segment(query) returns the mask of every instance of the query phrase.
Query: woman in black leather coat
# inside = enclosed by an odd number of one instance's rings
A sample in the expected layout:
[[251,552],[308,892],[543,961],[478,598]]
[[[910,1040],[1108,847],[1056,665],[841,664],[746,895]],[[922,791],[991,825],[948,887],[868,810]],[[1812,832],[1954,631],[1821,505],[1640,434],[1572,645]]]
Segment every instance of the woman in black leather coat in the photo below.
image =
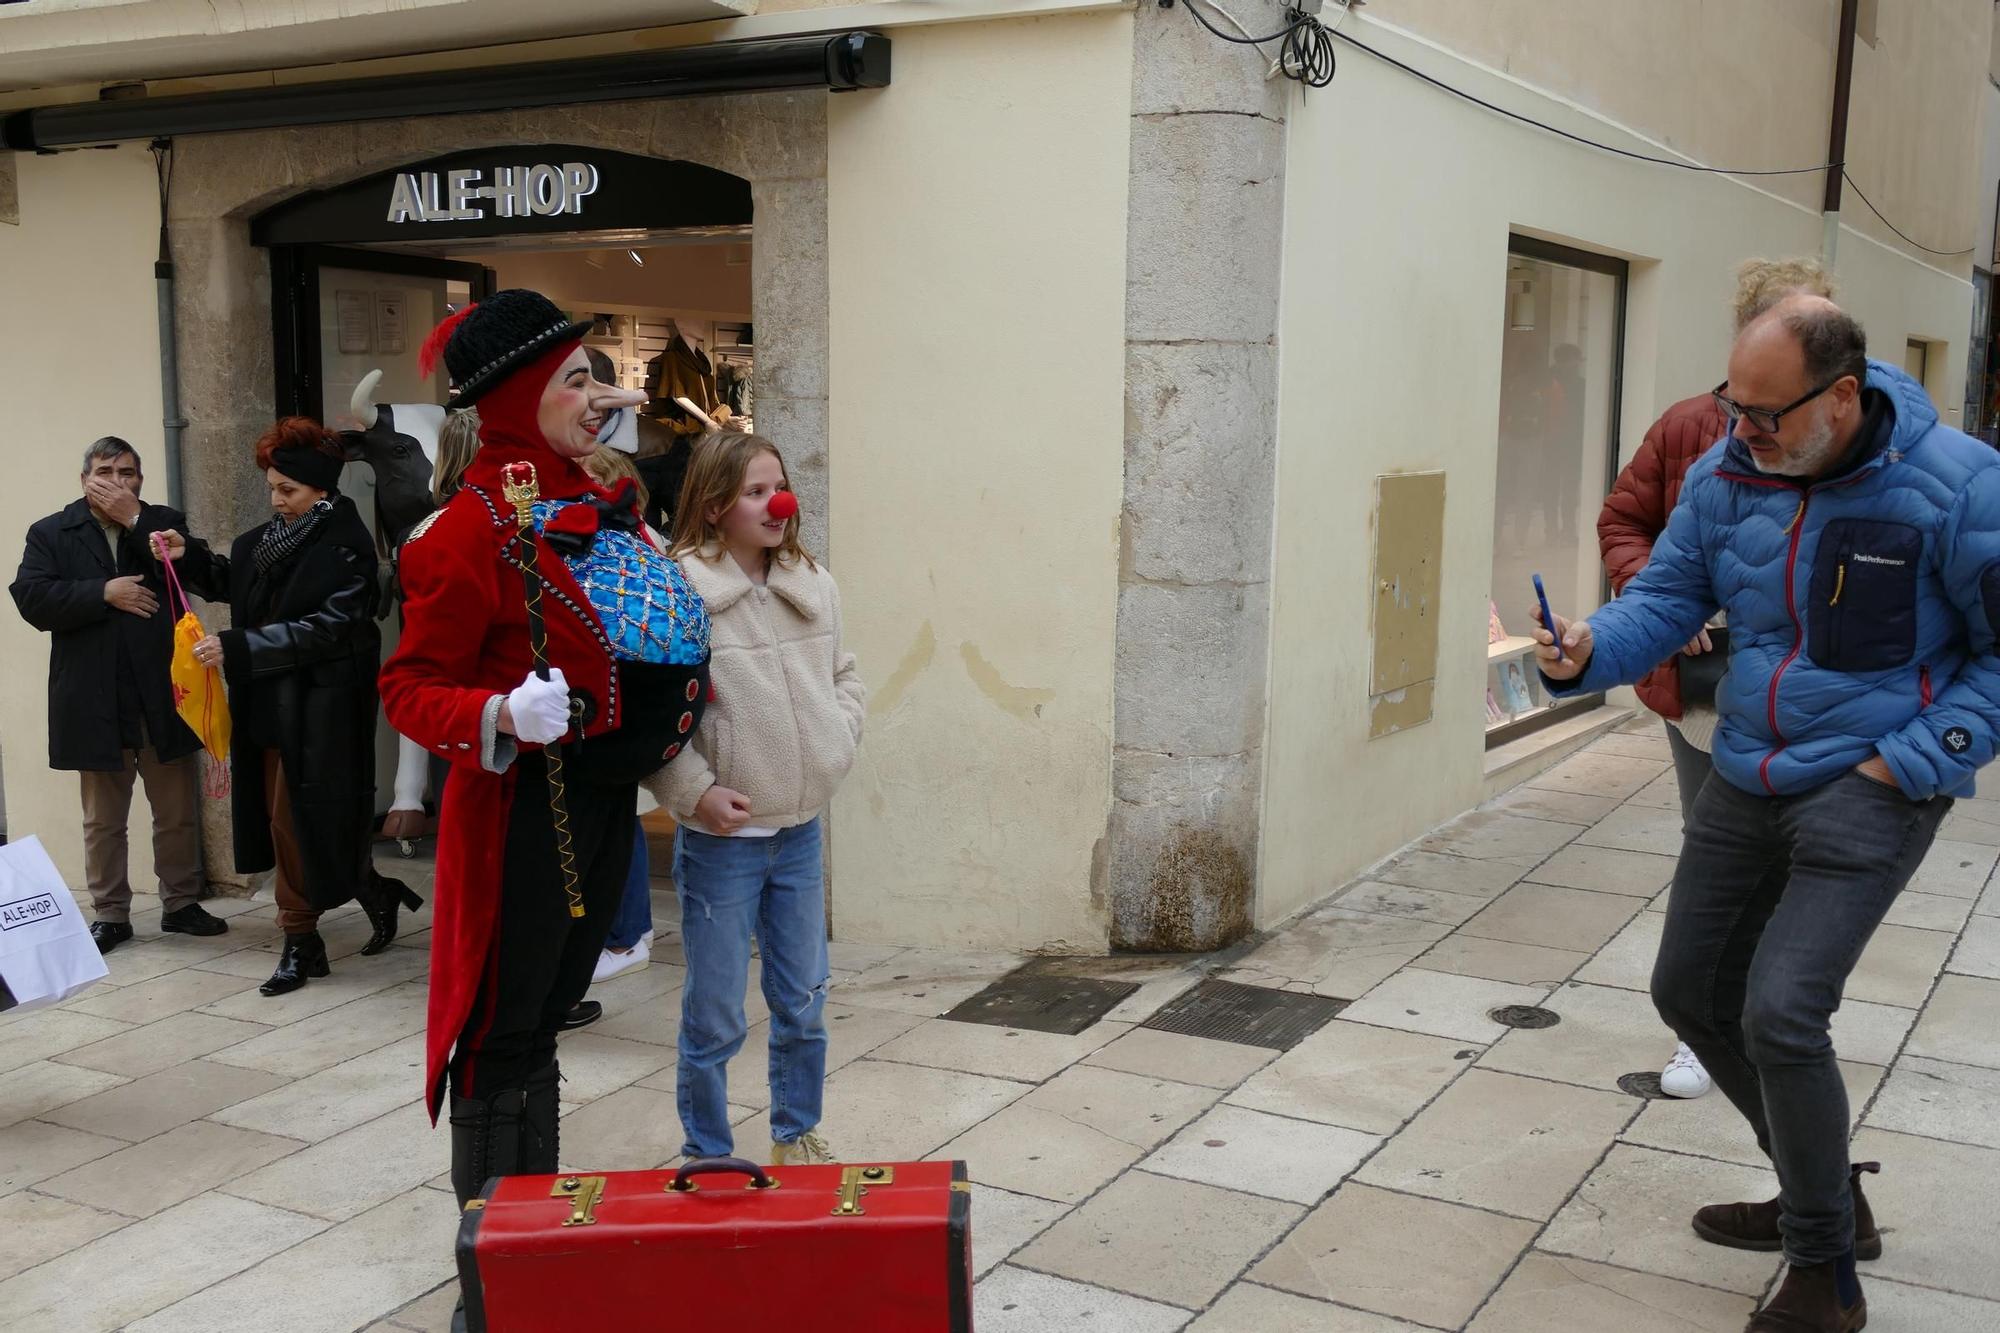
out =
[[402,884],[375,876],[371,857],[379,634],[374,615],[380,590],[375,543],[352,501],[336,490],[345,457],[337,436],[309,418],[282,418],[256,445],[257,464],[266,471],[274,517],[235,539],[228,557],[214,555],[201,543],[166,543],[187,588],[212,600],[228,599],[233,627],[196,642],[196,661],[221,668],[230,691],[235,861],[239,874],[275,868],[278,923],[285,933],[283,953],[262,993],[279,995],[329,973],[327,950],[316,928],[321,912],[358,897],[377,929],[364,953],[379,952],[394,935],[396,906],[420,903]]

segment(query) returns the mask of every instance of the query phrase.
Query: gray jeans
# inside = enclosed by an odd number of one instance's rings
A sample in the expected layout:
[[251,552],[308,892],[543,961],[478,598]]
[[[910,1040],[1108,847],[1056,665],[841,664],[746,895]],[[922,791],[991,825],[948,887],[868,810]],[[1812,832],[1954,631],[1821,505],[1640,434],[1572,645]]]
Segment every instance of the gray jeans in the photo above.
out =
[[1785,1255],[1793,1264],[1810,1265],[1833,1260],[1853,1247],[1853,1208],[1848,1176],[1849,1105],[1829,1033],[1845,984],[1872,935],[1925,856],[1952,802],[1944,796],[1920,803],[1852,771],[1810,791],[1789,797],[1755,796],[1712,774],[1692,805],[1651,985],[1656,1008],[1750,1125],[1778,1174]]

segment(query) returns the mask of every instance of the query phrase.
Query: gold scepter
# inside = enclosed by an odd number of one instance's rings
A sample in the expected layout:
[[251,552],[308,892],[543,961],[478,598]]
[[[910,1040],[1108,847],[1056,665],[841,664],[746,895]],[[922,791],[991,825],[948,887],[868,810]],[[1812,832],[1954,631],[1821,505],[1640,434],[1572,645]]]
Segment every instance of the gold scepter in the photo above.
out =
[[[533,670],[539,679],[550,680],[546,627],[543,615],[539,554],[533,527],[533,505],[540,495],[535,465],[524,461],[502,465],[503,496],[514,508],[521,542],[525,597]],[[566,800],[562,741],[544,747],[549,802],[558,863],[571,918],[582,918],[586,911],[580,894]]]

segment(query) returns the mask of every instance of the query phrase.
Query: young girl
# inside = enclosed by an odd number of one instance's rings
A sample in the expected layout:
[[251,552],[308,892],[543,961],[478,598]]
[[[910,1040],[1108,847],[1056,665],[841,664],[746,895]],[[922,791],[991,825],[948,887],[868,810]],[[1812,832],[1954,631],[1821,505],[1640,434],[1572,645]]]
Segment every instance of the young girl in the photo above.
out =
[[647,783],[680,824],[672,873],[680,896],[687,972],[679,1037],[678,1104],[689,1158],[729,1155],[733,1146],[726,1094],[726,1066],[746,1037],[744,998],[753,933],[761,945],[763,993],[770,1011],[771,1163],[829,1162],[834,1154],[818,1131],[828,1036],[823,1021],[828,971],[821,850],[821,815],[853,762],[862,729],[865,695],[853,658],[840,647],[840,598],[834,580],[800,546],[797,507],[778,448],[761,436],[721,432],[696,446],[676,513],[674,556],[707,605],[711,623],[711,700],[688,753]]

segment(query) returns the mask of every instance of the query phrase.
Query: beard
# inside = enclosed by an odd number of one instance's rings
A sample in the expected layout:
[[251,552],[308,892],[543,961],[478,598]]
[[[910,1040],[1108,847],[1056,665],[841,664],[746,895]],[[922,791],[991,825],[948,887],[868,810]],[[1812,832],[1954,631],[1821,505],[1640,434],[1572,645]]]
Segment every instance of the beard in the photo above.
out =
[[1764,474],[1808,478],[1818,476],[1827,470],[1835,460],[1837,450],[1834,429],[1822,411],[1803,440],[1789,450],[1781,450],[1779,456],[1768,463],[1752,455],[1752,463]]

